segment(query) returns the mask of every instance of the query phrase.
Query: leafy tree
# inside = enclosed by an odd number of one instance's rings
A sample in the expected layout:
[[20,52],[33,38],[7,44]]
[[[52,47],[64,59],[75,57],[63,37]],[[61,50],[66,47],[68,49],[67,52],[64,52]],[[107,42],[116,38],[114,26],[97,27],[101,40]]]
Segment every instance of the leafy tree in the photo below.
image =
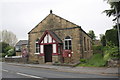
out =
[[9,51],[8,49],[7,55],[9,56],[13,56],[14,54],[14,49],[10,49]]
[[97,39],[96,38],[95,34],[93,30],[90,30],[88,34],[89,34],[89,35],[92,39],[93,40]]
[[14,47],[13,47],[8,44],[4,42],[0,42],[1,47],[0,51],[1,49],[0,54],[1,52],[3,58],[4,57],[7,55],[11,56],[15,54],[15,52]]
[[[107,0],[107,3],[111,5],[110,6],[111,9],[103,11],[105,13],[107,13],[105,14],[109,17],[112,16],[116,16],[116,13],[115,8],[116,8],[118,13],[120,13],[120,1],[118,2],[109,2],[109,0]],[[115,19],[117,18],[113,19],[113,20],[117,20]]]
[[113,45],[118,46],[118,34],[116,29],[109,29],[111,30],[107,30],[105,34],[106,39],[107,43],[107,45],[110,41]]
[[[117,25],[115,25],[114,24],[113,29],[116,29],[117,31]],[[119,30],[120,28],[120,23],[119,25]]]
[[102,46],[106,46],[106,39],[104,34],[100,34],[100,38],[102,45]]
[[7,51],[6,52],[6,47],[10,45],[4,42],[0,42],[1,47],[2,45],[1,53],[6,53]]

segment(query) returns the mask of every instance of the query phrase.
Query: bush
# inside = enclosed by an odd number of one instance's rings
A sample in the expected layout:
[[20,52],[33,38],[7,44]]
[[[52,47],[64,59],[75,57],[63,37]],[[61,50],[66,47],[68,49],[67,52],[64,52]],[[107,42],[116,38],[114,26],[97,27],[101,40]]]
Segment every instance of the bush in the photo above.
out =
[[93,46],[93,50],[103,50],[103,46],[99,45],[101,46],[95,45]]
[[7,53],[9,57],[10,56],[14,55],[14,49],[10,49]]
[[103,52],[104,46],[100,45],[99,46],[97,45],[93,45],[93,52],[94,54],[98,53],[102,54]]
[[5,57],[7,55],[4,53],[0,53],[0,57]]
[[116,46],[109,47],[111,46],[107,47],[108,48],[104,49],[105,50],[104,53],[104,60],[107,61],[111,59],[119,59],[120,57],[118,50],[118,47]]
[[[104,61],[102,54],[97,53],[95,54],[88,60],[87,61],[86,63],[80,63],[79,66],[83,66],[96,67],[102,67],[106,65],[106,61]],[[84,59],[83,60],[84,62]]]
[[86,63],[88,61],[85,59],[80,59],[80,63]]

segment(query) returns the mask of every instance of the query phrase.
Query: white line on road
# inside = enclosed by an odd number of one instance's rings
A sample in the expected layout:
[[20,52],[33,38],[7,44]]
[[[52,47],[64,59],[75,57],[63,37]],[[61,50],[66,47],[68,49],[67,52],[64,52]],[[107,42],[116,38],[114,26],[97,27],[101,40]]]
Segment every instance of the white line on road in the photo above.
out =
[[2,71],[7,72],[8,72],[8,70],[2,69]]
[[35,78],[39,78],[44,79],[41,77],[35,76],[26,74],[20,73],[16,73],[23,76],[25,76]]

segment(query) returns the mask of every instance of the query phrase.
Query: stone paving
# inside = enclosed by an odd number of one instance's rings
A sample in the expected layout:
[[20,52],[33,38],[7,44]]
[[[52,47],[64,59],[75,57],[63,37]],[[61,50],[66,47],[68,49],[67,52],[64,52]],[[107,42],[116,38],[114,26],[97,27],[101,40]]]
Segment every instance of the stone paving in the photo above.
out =
[[112,68],[112,67],[107,68],[109,67],[75,67],[61,66],[57,66],[49,64],[29,64],[15,63],[8,63],[6,64],[15,65],[22,66],[35,67],[39,68],[52,69],[60,71],[71,72],[83,73],[94,74],[118,74],[118,68],[116,67]]

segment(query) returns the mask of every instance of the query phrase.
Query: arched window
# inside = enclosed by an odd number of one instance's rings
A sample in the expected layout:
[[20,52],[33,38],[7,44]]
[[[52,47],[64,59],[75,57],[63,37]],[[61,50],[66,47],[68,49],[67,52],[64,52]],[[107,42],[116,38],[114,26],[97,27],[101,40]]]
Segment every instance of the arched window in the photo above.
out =
[[35,53],[38,54],[40,53],[40,44],[38,43],[39,39],[38,38],[35,42]]
[[72,43],[71,45],[72,42],[70,37],[68,35],[64,40],[64,49],[68,49],[71,50],[72,48]]

